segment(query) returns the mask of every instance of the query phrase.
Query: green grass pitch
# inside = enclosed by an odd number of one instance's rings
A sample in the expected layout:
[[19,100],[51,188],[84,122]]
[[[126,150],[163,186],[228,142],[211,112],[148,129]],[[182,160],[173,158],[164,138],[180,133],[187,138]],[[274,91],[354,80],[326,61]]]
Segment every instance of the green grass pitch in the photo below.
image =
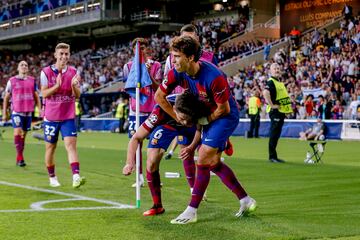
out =
[[[235,196],[219,180],[216,176],[212,176],[207,193],[209,200],[201,204],[198,213],[198,223],[183,226],[171,225],[170,221],[185,209],[190,199],[190,192],[183,174],[182,164],[179,159],[163,160],[160,169],[162,183],[163,203],[166,210],[164,215],[144,218],[141,213],[151,207],[152,203],[148,188],[144,187],[141,191],[142,197],[140,209],[114,209],[62,210],[60,209],[86,207],[90,208],[109,206],[102,203],[91,201],[66,201],[52,202],[43,206],[53,211],[36,211],[10,212],[17,209],[30,210],[30,205],[37,202],[71,198],[71,197],[0,184],[0,240],[21,239],[49,240],[84,239],[219,239],[360,239],[360,143],[348,141],[328,141],[323,158],[324,164],[304,164],[308,143],[292,139],[280,139],[278,147],[279,156],[288,162],[284,164],[272,164],[267,161],[267,147],[268,139],[246,139],[239,137],[231,137],[236,153],[231,157],[225,157],[225,162],[230,165],[249,194],[257,200],[258,208],[254,215],[239,219],[233,217],[239,207],[239,203]],[[26,141],[25,157],[28,167],[20,168],[15,166],[15,150],[12,137],[12,129],[7,127],[4,139],[0,139],[0,182],[5,182],[18,184],[125,204],[135,205],[135,189],[130,187],[134,180],[134,175],[126,177],[121,174],[125,159],[128,139],[126,135],[103,133],[80,133],[78,147],[81,165],[81,174],[87,178],[86,185],[76,190],[71,187],[71,172],[63,144],[60,140],[56,156],[56,172],[62,187],[54,189],[49,187],[47,173],[44,163],[44,143],[28,137]],[[180,172],[183,177],[176,179],[164,178],[165,171]]]

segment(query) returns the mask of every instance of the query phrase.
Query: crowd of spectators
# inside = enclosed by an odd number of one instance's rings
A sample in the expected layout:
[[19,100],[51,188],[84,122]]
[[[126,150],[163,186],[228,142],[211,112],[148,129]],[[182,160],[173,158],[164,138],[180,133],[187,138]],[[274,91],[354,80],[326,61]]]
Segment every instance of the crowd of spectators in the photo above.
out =
[[249,19],[242,15],[241,14],[238,18],[232,17],[223,19],[217,18],[205,20],[199,20],[192,23],[197,27],[200,42],[205,49],[212,51],[218,50],[221,41],[232,36],[237,35],[244,32],[246,28]]
[[[264,55],[265,63],[260,65],[255,63],[241,70],[234,76],[229,77],[229,83],[234,93],[236,99],[241,107],[242,117],[245,117],[247,106],[247,100],[255,90],[262,91],[268,78],[270,64],[275,61],[283,65],[283,77],[292,101],[294,112],[292,118],[300,119],[321,117],[327,119],[355,118],[356,112],[350,110],[356,108],[360,92],[359,74],[360,50],[358,46],[360,34],[359,19],[342,20],[339,29],[328,32],[324,30],[320,31],[316,29],[302,38],[300,43],[291,45],[288,49],[280,49],[271,60],[267,60],[268,56]],[[123,66],[133,56],[130,41],[120,45],[115,45],[102,48],[84,50],[73,54],[71,60],[81,75],[83,80],[81,88],[83,93],[91,93],[97,88],[111,82],[121,81],[123,77]],[[30,63],[30,75],[38,76],[42,68],[54,62],[53,55],[48,50],[39,54],[27,53],[17,55],[11,52],[0,53],[0,96],[9,77],[15,75],[17,70],[17,64],[21,59]],[[242,31],[246,24],[246,20],[241,17],[237,20],[231,18],[227,20],[214,19],[205,21],[198,21],[193,23],[198,27],[200,40],[205,49],[216,50],[220,39]],[[170,40],[176,33],[166,34],[155,33],[148,37],[152,57],[162,63],[168,55],[168,47]],[[264,43],[251,41],[225,47],[221,47],[215,52],[220,62],[261,46]],[[93,104],[87,104],[85,111],[97,114],[109,111],[112,104],[102,100],[101,106],[93,106]],[[265,40],[264,45],[271,47],[270,40]]]
[[[241,106],[243,118],[245,117],[247,106],[247,100],[255,90],[263,90],[269,75],[269,70],[271,62],[277,62],[281,64],[283,72],[282,80],[285,84],[290,95],[294,112],[291,117],[294,119],[314,119],[318,118],[327,119],[356,119],[358,112],[357,108],[360,104],[360,83],[359,79],[360,75],[359,69],[360,55],[359,41],[360,37],[360,30],[359,17],[348,20],[343,20],[340,24],[340,28],[330,31],[316,29],[303,37],[300,44],[290,41],[289,49],[280,49],[271,60],[267,61],[260,65],[254,63],[244,69],[239,70],[238,74],[229,78],[229,82],[232,87],[235,97]],[[267,113],[263,109],[262,118]]]

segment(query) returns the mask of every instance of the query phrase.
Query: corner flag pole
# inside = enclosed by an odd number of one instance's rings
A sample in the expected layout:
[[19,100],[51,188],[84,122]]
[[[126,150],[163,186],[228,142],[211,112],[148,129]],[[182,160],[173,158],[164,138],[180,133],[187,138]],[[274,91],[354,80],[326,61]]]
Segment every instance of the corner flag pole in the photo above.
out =
[[[140,174],[140,160],[141,162],[140,155],[141,157],[140,151],[141,151],[140,147],[140,143],[138,143],[136,154],[136,208],[140,208],[140,204],[141,200],[140,195],[140,180],[139,182]],[[136,116],[135,131],[137,131],[140,125],[140,98],[141,78],[141,71],[139,71],[138,78],[136,86]],[[139,62],[134,63],[140,65],[140,51],[139,42],[137,42],[136,45],[136,51],[139,55]]]

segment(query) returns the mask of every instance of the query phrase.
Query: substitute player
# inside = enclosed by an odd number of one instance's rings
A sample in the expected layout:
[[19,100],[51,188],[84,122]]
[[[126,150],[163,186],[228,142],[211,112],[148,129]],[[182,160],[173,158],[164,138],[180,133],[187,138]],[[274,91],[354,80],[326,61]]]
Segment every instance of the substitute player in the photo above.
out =
[[46,143],[45,161],[48,171],[51,187],[58,187],[60,184],[55,173],[55,160],[54,156],[57,145],[58,137],[60,131],[63,139],[73,174],[73,187],[77,188],[85,183],[85,178],[81,177],[79,173],[79,163],[77,149],[77,131],[75,121],[75,99],[80,98],[80,92],[79,85],[80,77],[74,67],[67,65],[70,57],[70,45],[63,43],[59,43],[55,48],[55,54],[56,64],[43,68],[41,74],[41,89],[42,95],[45,100],[44,113],[44,135]]
[[240,201],[240,209],[235,216],[242,216],[256,209],[256,201],[250,197],[242,187],[232,171],[228,166],[220,161],[221,154],[225,147],[226,142],[238,125],[239,115],[238,109],[234,98],[231,94],[229,86],[225,75],[214,65],[203,61],[199,61],[200,55],[200,44],[195,38],[187,36],[173,38],[170,44],[170,49],[173,56],[173,61],[175,68],[169,72],[167,80],[162,83],[156,93],[155,97],[156,101],[162,108],[166,112],[176,120],[177,116],[169,102],[167,101],[166,96],[170,93],[179,85],[195,94],[210,110],[211,114],[206,117],[199,119],[199,123],[203,126],[201,143],[197,165],[197,171],[195,183],[190,203],[186,210],[176,218],[171,221],[172,224],[183,224],[192,223],[197,221],[197,210],[210,180],[210,171],[214,172],[221,180],[237,197]]
[[11,77],[7,83],[5,93],[3,105],[3,117],[2,121],[5,122],[7,121],[7,107],[8,109],[10,98],[12,103],[12,113],[11,115],[12,125],[14,129],[14,142],[16,150],[16,165],[22,167],[26,166],[23,154],[25,146],[25,140],[27,132],[31,129],[32,114],[34,111],[35,103],[40,110],[41,104],[36,85],[34,77],[28,75],[29,69],[27,61],[21,61],[18,65],[18,75]]
[[[152,111],[155,104],[154,96],[155,92],[162,80],[163,73],[161,64],[157,61],[152,60],[150,55],[148,54],[150,51],[147,39],[141,38],[135,38],[132,43],[133,52],[135,52],[136,43],[139,42],[141,51],[144,55],[146,63],[145,64],[152,82],[152,86],[149,86],[142,89],[142,91],[145,91],[148,96],[147,100],[144,104],[140,105],[140,121],[139,126],[145,121]],[[135,132],[136,118],[136,99],[131,97],[130,98],[130,104],[129,121],[128,134],[130,139]],[[123,70],[123,75],[126,82],[132,66],[132,60],[125,64]],[[140,186],[144,186],[144,180],[142,172],[142,142],[140,142]],[[131,186],[136,188],[136,182]]]

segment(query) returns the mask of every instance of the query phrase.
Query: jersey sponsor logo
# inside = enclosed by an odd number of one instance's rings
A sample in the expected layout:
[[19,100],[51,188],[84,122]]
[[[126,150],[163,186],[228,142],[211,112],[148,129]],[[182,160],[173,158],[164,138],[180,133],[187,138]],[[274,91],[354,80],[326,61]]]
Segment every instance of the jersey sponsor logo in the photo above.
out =
[[50,97],[51,101],[56,102],[71,102],[75,101],[75,97],[74,96],[58,95],[53,95],[51,96]]

